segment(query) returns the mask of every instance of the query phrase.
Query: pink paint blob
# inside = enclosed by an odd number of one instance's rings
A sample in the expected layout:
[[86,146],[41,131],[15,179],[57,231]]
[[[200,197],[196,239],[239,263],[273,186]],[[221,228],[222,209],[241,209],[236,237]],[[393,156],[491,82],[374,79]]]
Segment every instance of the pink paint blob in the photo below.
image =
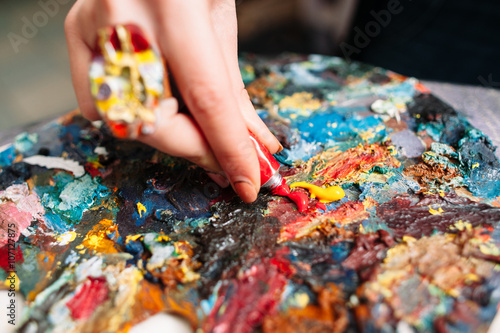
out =
[[45,212],[36,193],[31,193],[26,183],[17,185],[12,185],[5,190],[0,192],[0,199],[3,203],[0,204],[0,247],[8,243],[8,234],[14,235],[12,240],[17,241],[20,235],[25,229],[29,227],[32,221],[42,219]]
[[289,198],[291,200],[297,205],[298,211],[303,212],[305,212],[308,208],[309,203],[309,199],[307,195],[305,193],[299,192],[290,192],[290,187],[286,184],[285,180],[282,180],[281,184],[270,192],[274,195],[284,196]]
[[32,216],[30,213],[19,211],[15,204],[11,202],[7,202],[0,205],[0,248],[8,243],[9,239],[8,234],[13,235],[12,239],[15,243],[18,239],[22,231],[29,227],[32,221]]

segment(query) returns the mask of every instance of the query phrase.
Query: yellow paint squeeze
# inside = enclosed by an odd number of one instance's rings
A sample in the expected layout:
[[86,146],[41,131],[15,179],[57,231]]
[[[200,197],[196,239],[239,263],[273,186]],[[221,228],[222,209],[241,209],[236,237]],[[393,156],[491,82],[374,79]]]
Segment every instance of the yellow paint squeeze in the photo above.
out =
[[138,202],[137,205],[137,209],[140,216],[142,219],[142,213],[146,213],[147,211],[146,207],[140,202]]
[[310,193],[312,198],[318,198],[322,203],[326,203],[339,200],[345,197],[345,192],[341,187],[337,186],[333,186],[326,188],[326,189],[315,185],[304,182],[295,182],[290,185],[290,189],[291,188],[299,187],[307,189]]

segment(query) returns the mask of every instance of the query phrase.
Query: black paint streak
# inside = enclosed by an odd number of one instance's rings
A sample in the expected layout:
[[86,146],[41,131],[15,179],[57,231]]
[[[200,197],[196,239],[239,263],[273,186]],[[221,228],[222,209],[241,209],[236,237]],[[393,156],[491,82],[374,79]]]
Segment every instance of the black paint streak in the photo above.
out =
[[229,203],[222,202],[214,206],[214,214],[219,216],[216,221],[196,230],[193,234],[198,244],[195,257],[197,261],[203,262],[203,266],[200,272],[203,286],[201,293],[207,296],[215,283],[220,279],[233,279],[242,265],[249,267],[260,258],[272,256],[280,230],[280,224],[276,218],[262,216],[262,210],[266,208],[267,198],[260,196],[256,202],[250,205],[245,204],[238,198]]
[[449,105],[444,102],[435,96],[431,94],[422,94],[415,97],[413,102],[408,105],[408,111],[411,116],[417,119],[417,123],[424,123],[434,121],[438,121],[441,117],[448,116],[458,116],[457,112]]
[[0,174],[0,190],[4,190],[8,187],[15,184],[21,184],[31,178],[35,175],[41,174],[48,171],[48,169],[43,167],[31,165],[23,162],[15,163],[11,165],[4,168]]

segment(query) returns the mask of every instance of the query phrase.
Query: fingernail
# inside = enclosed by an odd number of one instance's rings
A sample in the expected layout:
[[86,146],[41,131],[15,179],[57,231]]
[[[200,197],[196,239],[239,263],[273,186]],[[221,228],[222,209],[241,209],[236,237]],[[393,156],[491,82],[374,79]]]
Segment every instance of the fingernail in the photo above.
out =
[[281,143],[280,144],[278,140],[279,145],[279,149],[278,149],[277,153],[281,153],[279,152],[283,151],[284,148]]
[[229,186],[230,184],[226,177],[225,177],[221,175],[209,172],[207,172],[207,175],[216,183],[222,188],[225,188]]
[[254,202],[257,198],[257,194],[256,190],[254,186],[250,181],[244,180],[238,180],[240,181],[233,182],[233,187],[236,192],[241,198],[244,202],[249,203]]

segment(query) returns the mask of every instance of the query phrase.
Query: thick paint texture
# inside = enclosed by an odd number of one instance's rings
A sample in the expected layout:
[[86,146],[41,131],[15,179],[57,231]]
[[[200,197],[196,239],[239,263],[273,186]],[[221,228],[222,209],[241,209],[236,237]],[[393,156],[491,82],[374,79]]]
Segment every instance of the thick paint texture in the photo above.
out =
[[345,192],[341,187],[337,186],[331,186],[326,188],[322,188],[318,186],[304,182],[291,183],[290,188],[300,187],[306,189],[310,192],[311,198],[318,198],[319,201],[323,203],[328,203],[333,201],[337,201],[345,197]]
[[[230,188],[220,189],[200,168],[180,159],[170,157],[140,143],[116,140],[102,122],[90,123],[74,112],[31,133],[22,133],[0,149],[0,279],[4,281],[12,263],[20,282],[19,287],[28,302],[19,332],[126,332],[134,325],[159,312],[173,312],[187,319],[194,329],[209,332],[486,332],[500,304],[500,166],[490,140],[449,106],[434,96],[414,78],[408,78],[383,69],[330,57],[290,55],[267,59],[250,55],[239,59],[249,94],[264,121],[285,146],[265,176],[270,177],[278,167],[283,180],[273,191],[262,191],[254,204],[244,204]],[[5,233],[10,223],[15,226],[13,249]],[[33,163],[33,159],[59,161],[58,165]]]
[[299,192],[290,192],[290,188],[286,183],[284,179],[279,186],[277,188],[273,189],[271,193],[274,195],[277,195],[287,197],[297,205],[297,209],[301,212],[305,212],[307,209],[309,204],[309,200],[307,196],[303,193]]

